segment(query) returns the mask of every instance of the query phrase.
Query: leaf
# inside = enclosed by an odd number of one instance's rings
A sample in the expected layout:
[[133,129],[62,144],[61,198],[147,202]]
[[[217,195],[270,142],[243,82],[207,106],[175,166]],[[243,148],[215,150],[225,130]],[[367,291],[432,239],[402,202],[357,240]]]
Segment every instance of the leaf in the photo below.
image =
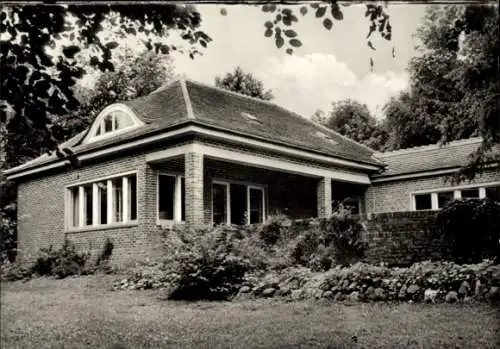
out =
[[300,9],[300,12],[303,16],[307,14],[308,11],[306,6],[302,6]]
[[118,47],[118,43],[114,41],[110,42],[109,41],[106,45],[105,44],[106,48],[111,49],[109,50],[116,49]]
[[376,24],[374,23],[372,23],[369,28],[369,32],[366,38],[369,38],[371,35],[376,29]]
[[275,41],[277,48],[281,48],[284,44],[284,40],[281,35],[277,36],[276,35],[276,39]]
[[288,29],[283,31],[285,35],[286,36],[290,38],[293,38],[297,36],[297,34],[294,30],[290,29]]
[[338,4],[334,3],[331,6],[331,13],[334,19],[339,20],[343,20],[343,14]]
[[127,34],[136,35],[137,33],[135,28],[131,27],[130,27],[125,30]]
[[227,14],[227,10],[224,8],[223,7],[220,11],[220,14],[224,16],[228,15]]
[[297,39],[291,39],[289,42],[291,46],[296,47],[301,47],[302,45],[301,41]]
[[333,23],[329,18],[326,18],[323,20],[323,24],[326,29],[329,30],[332,28],[333,24]]
[[316,9],[320,6],[319,5],[318,3],[314,3],[310,5],[311,8]]
[[267,29],[264,34],[265,37],[271,37],[273,33],[274,32],[270,29]]
[[65,57],[66,56],[68,58],[74,58],[74,57],[80,50],[80,48],[79,47],[75,45],[70,45],[72,46],[68,46],[64,47],[62,51]]
[[264,24],[265,27],[269,29],[273,27],[273,23],[270,21],[266,21]]
[[316,11],[315,17],[319,18],[325,15],[326,11],[326,7],[319,7]]
[[367,44],[372,50],[376,50],[371,41],[368,41]]
[[286,51],[287,54],[292,55],[293,53],[293,49],[291,48],[287,48]]

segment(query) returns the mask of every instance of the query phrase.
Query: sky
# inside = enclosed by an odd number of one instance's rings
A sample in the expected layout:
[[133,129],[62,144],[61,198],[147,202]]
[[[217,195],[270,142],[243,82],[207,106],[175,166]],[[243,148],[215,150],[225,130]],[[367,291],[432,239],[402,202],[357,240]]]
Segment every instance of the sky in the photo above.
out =
[[[304,45],[296,50],[293,55],[286,54],[285,50],[276,47],[273,39],[264,37],[264,24],[266,20],[273,19],[272,15],[263,12],[259,7],[247,5],[196,5],[201,14],[203,30],[213,38],[204,53],[192,60],[188,56],[174,55],[174,62],[176,71],[192,79],[210,84],[214,83],[215,76],[221,76],[239,66],[246,72],[250,72],[264,83],[265,88],[273,91],[275,98],[273,102],[309,118],[318,109],[326,111],[331,110],[331,103],[349,98],[365,103],[376,117],[382,118],[381,108],[389,99],[407,86],[408,76],[405,70],[409,59],[416,55],[414,34],[424,15],[425,5],[388,4],[387,10],[393,30],[392,41],[387,41],[378,37],[374,41],[377,50],[373,51],[367,45],[368,21],[364,16],[366,6],[362,4],[343,7],[344,21],[335,21],[332,29],[328,32],[311,11],[305,16],[301,16],[294,26]],[[374,70],[370,72],[369,57],[374,59]],[[226,17],[219,14],[222,7],[228,11]],[[392,57],[393,45],[396,57]]]
[[[332,103],[350,98],[366,104],[373,115],[379,119],[383,118],[382,108],[389,99],[407,87],[408,79],[406,68],[410,58],[418,54],[415,49],[416,41],[413,36],[424,15],[426,5],[390,3],[386,9],[392,25],[392,41],[386,41],[374,33],[371,39],[378,50],[374,51],[367,46],[368,21],[364,16],[366,4],[353,4],[343,8],[344,20],[336,21],[329,32],[315,16],[311,8],[305,17],[297,13],[301,5],[287,5],[295,8],[300,21],[292,27],[298,33],[303,45],[295,50],[293,55],[287,54],[284,48],[278,49],[275,45],[274,38],[266,38],[264,23],[268,20],[273,20],[275,14],[265,13],[259,6],[249,5],[211,4],[195,5],[202,18],[201,29],[213,38],[206,49],[199,48],[203,54],[191,59],[187,54],[173,53],[172,57],[175,71],[197,81],[213,85],[216,76],[223,76],[238,66],[262,81],[266,89],[271,89],[274,95],[273,102],[306,117],[311,117],[316,110],[330,111]],[[123,41],[119,45],[144,49],[136,38]],[[184,42],[174,33],[166,39],[166,43],[177,44]],[[373,72],[370,71],[370,57],[374,62]],[[227,12],[226,17],[221,14],[223,7]],[[395,57],[391,54],[394,46]]]

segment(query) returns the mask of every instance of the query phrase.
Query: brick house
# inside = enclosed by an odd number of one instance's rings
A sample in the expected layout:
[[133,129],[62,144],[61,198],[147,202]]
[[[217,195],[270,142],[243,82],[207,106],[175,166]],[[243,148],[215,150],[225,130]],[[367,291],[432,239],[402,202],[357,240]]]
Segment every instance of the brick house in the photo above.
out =
[[498,167],[491,167],[473,183],[452,187],[443,180],[467,160],[467,155],[480,143],[479,139],[454,142],[445,147],[431,146],[381,154],[274,104],[185,79],[178,79],[147,96],[108,106],[96,118],[90,128],[61,145],[61,149],[68,148],[80,159],[81,167],[71,168],[69,160],[46,154],[4,173],[18,184],[18,241],[21,258],[32,256],[42,247],[60,244],[66,237],[85,248],[99,249],[107,237],[115,241],[116,260],[123,262],[155,257],[158,253],[159,239],[164,228],[180,222],[199,227],[208,224],[250,224],[264,222],[269,215],[282,212],[293,218],[326,217],[332,213],[332,202],[342,201],[361,214],[438,208],[447,200],[454,197],[499,197],[500,179]]

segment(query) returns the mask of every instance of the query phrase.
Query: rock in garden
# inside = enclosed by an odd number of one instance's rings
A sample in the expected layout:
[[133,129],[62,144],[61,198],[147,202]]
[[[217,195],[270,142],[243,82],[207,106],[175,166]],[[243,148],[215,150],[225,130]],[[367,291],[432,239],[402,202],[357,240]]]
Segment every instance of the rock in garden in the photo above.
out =
[[500,300],[500,287],[494,286],[492,286],[489,290],[487,294],[486,293],[486,298],[491,301],[496,301]]
[[302,291],[303,290],[297,289],[292,291],[291,292],[291,298],[294,300],[298,300],[302,299],[303,294]]
[[366,299],[371,300],[375,300],[375,288],[373,286],[369,286],[366,290],[364,294]]
[[453,303],[458,302],[458,293],[454,291],[451,291],[447,293],[445,299],[447,303]]
[[291,289],[285,286],[283,288],[279,288],[276,292],[276,295],[279,296],[287,296],[291,294]]
[[359,293],[358,291],[354,291],[350,293],[349,296],[348,295],[350,301],[359,301],[360,298]]
[[344,295],[340,292],[336,292],[338,293],[334,294],[333,299],[335,301],[341,301],[344,297]]
[[424,301],[426,302],[430,302],[435,303],[438,295],[439,294],[439,290],[427,289],[424,292]]
[[267,288],[262,291],[262,296],[265,297],[272,297],[276,291],[276,289],[274,288]]
[[458,291],[458,294],[463,297],[464,297],[470,294],[471,287],[468,281],[463,281]]
[[374,291],[374,296],[376,300],[384,300],[386,299],[386,295],[385,291],[381,288],[376,288]]
[[474,293],[477,298],[483,294],[484,287],[479,279],[477,281],[476,279],[475,289]]
[[245,286],[241,287],[239,292],[242,293],[249,293],[251,290],[252,289],[248,286]]
[[398,298],[402,299],[406,298],[407,288],[406,286],[402,286],[398,294]]
[[323,294],[323,298],[331,298],[333,297],[333,293],[330,291],[325,291]]
[[407,288],[406,292],[409,296],[413,297],[419,292],[420,288],[418,285],[413,285],[415,284],[411,285]]

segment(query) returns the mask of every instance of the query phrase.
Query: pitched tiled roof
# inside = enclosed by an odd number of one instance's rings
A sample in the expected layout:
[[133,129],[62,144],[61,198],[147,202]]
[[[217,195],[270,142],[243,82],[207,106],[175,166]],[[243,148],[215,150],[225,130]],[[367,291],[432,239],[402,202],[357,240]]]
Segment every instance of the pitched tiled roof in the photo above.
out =
[[469,160],[469,155],[477,149],[482,141],[480,137],[454,141],[442,145],[436,144],[399,150],[381,153],[375,153],[376,157],[388,165],[384,172],[373,177],[382,177],[407,174],[428,171],[461,167],[467,164]]
[[[144,125],[116,136],[89,143],[82,143],[86,131],[65,142],[65,146],[71,147],[74,153],[78,154],[139,138],[151,133],[165,130],[188,121],[269,141],[279,143],[361,163],[383,166],[382,162],[373,157],[373,150],[309,120],[272,103],[185,79],[178,79],[146,96],[121,103],[131,108]],[[55,155],[46,155],[10,170],[16,172],[57,160]]]
[[[225,129],[237,131],[251,135],[265,138],[270,140],[279,141],[293,145],[356,161],[361,161],[378,164],[371,156],[375,151],[344,137],[329,129],[320,126],[305,118],[272,103],[249,97],[236,93],[187,80],[186,85],[195,118],[201,122]],[[245,117],[242,113],[250,114],[253,118]],[[328,139],[320,133],[330,137]]]

